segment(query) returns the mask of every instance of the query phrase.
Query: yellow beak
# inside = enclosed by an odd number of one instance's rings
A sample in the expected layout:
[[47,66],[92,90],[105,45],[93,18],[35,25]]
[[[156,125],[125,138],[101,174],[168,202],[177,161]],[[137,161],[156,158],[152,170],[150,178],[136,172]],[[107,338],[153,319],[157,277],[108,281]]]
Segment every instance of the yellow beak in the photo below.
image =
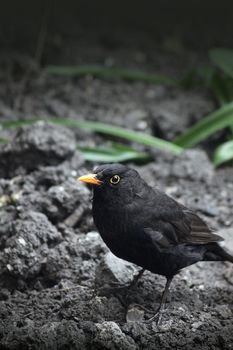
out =
[[92,184],[95,185],[99,185],[103,182],[99,180],[98,180],[96,176],[98,175],[96,174],[88,174],[83,176],[82,176],[78,178],[79,181]]

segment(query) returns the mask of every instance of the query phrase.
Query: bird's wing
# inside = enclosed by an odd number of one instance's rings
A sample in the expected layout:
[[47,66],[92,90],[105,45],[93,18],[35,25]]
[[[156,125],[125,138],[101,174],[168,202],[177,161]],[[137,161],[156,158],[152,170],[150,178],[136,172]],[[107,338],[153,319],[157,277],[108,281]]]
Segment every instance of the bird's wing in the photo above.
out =
[[205,244],[209,243],[216,242],[223,240],[220,236],[216,235],[198,215],[191,211],[185,208],[182,212],[183,212],[183,217],[179,220],[170,221],[175,229],[176,234],[179,242],[182,243],[201,244]]
[[[144,236],[155,244],[162,249],[177,245],[183,243],[201,245],[221,241],[221,237],[215,234],[199,216],[159,190],[154,191],[149,193],[145,193],[143,205],[140,206],[139,214],[137,217],[137,221],[141,219],[141,223],[143,227]],[[146,206],[145,203],[145,198],[146,200]]]
[[152,221],[150,227],[144,227],[144,233],[158,248],[162,249],[177,245],[182,243],[202,245],[223,240],[221,237],[213,233],[212,231],[202,219],[197,215],[193,212],[185,208],[185,210],[180,210],[176,213],[172,211],[170,217],[167,211],[165,219],[164,214],[158,221],[158,216],[156,220]]

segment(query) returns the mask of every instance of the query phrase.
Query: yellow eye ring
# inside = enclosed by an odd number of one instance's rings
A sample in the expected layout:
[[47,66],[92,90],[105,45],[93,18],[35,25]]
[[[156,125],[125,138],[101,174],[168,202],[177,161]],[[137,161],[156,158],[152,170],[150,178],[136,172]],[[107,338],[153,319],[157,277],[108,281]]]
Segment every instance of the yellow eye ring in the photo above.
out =
[[110,178],[110,183],[114,185],[118,184],[120,180],[120,176],[119,175],[115,175]]

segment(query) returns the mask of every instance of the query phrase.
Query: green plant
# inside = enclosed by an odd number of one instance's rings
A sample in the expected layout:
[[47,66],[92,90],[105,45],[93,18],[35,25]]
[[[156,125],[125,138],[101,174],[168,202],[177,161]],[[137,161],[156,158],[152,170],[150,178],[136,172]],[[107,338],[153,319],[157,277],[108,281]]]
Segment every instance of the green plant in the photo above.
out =
[[85,159],[92,162],[110,163],[115,162],[138,161],[148,161],[150,160],[150,156],[146,153],[137,151],[130,147],[118,143],[114,143],[109,147],[101,147],[97,148],[83,147],[78,147],[78,148],[82,153]]
[[189,148],[204,140],[211,135],[215,133],[215,132],[233,124],[233,102],[232,102],[225,105],[207,116],[186,131],[181,135],[174,140],[175,144],[176,144],[184,148]]
[[[63,125],[68,127],[85,128],[103,134],[136,143],[142,144],[146,146],[166,150],[174,154],[179,154],[185,149],[196,145],[218,131],[228,127],[230,131],[229,139],[225,142],[217,147],[214,153],[213,160],[214,164],[218,166],[233,159],[233,50],[227,49],[214,49],[209,52],[209,57],[214,66],[208,66],[200,67],[187,75],[179,81],[174,80],[170,78],[154,74],[153,75],[138,71],[127,70],[116,68],[109,68],[98,66],[79,66],[71,67],[51,66],[46,69],[47,73],[73,77],[80,77],[89,74],[100,78],[109,79],[119,78],[132,81],[136,80],[143,81],[147,83],[155,83],[188,87],[199,84],[209,89],[214,95],[220,106],[217,110],[205,117],[171,142],[143,133],[104,123],[72,119],[58,118],[49,119],[50,122]],[[117,143],[112,143],[111,146],[95,148],[79,147],[85,158],[90,161],[103,162],[120,162],[132,160],[146,161],[150,159],[149,153],[145,152],[140,152],[129,146]],[[33,123],[36,119],[31,120],[5,121],[0,123],[3,127],[10,128],[16,128],[20,126]],[[1,137],[0,142],[3,143],[9,141]]]
[[130,81],[142,81],[148,83],[157,84],[161,84],[171,86],[179,85],[179,82],[169,77],[158,74],[152,74],[137,70],[117,68],[118,67],[107,67],[99,65],[82,65],[78,66],[48,66],[45,71],[49,74],[53,75],[69,77],[78,78],[89,75],[99,78],[109,80],[116,79],[114,78]]
[[197,85],[205,87],[213,94],[220,108],[206,117],[181,135],[175,140],[175,143],[183,147],[191,147],[203,140],[215,132],[223,128],[228,127],[229,135],[225,143],[218,146],[214,152],[213,157],[213,161],[216,166],[218,166],[233,159],[233,150],[231,146],[231,143],[233,139],[233,91],[233,50],[231,49],[216,48],[209,51],[209,57],[212,64],[199,67],[193,71],[185,75],[181,82],[182,86],[186,88],[190,88]]
[[217,147],[214,154],[214,164],[217,166],[221,165],[221,164],[230,160],[233,158],[233,140],[231,140],[224,143]]

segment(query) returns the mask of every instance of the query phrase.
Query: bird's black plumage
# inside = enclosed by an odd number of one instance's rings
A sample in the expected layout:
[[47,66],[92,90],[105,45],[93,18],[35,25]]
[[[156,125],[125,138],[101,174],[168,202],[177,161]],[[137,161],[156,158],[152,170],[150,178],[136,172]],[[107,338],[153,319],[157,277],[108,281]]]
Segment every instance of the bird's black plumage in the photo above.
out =
[[93,218],[102,238],[111,251],[118,257],[134,263],[151,272],[165,276],[169,280],[183,268],[200,261],[217,261],[228,260],[233,262],[233,257],[223,250],[217,243],[223,239],[215,234],[199,216],[162,192],[147,185],[135,170],[120,164],[110,164],[94,168],[95,177],[100,182],[94,187],[93,206]]

